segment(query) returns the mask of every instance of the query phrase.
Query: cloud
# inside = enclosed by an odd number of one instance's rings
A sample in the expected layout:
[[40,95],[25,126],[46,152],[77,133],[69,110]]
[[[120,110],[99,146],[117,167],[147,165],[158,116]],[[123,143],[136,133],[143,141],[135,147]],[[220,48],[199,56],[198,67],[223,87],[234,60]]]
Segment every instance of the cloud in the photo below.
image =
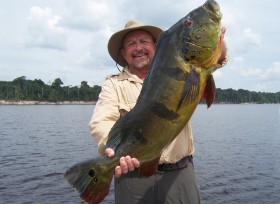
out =
[[237,52],[242,53],[247,53],[251,48],[256,47],[261,45],[261,36],[260,34],[255,32],[251,29],[249,28],[245,28],[247,29],[244,29],[242,34],[239,36],[239,40],[237,40],[237,44],[236,48]]
[[245,40],[246,40],[252,44],[255,45],[260,45],[261,43],[261,38],[260,34],[258,34],[254,32],[249,28],[248,28],[244,30],[244,36],[243,36]]
[[97,31],[104,28],[104,20],[105,22],[107,18],[108,20],[108,16],[110,13],[110,9],[108,8],[108,4],[105,3],[107,2],[103,2],[89,1],[87,0],[82,3],[79,1],[72,1],[67,5],[68,9],[67,13],[65,14],[63,19],[60,21],[59,25],[69,29],[80,30],[88,31],[92,32]]
[[93,69],[95,70],[106,67],[108,68],[113,66],[113,61],[109,55],[107,50],[107,46],[108,40],[111,34],[110,30],[109,29],[105,30],[104,28],[104,30],[90,34],[91,37],[88,39],[87,44],[80,48],[78,49],[82,51],[77,55],[74,62],[76,66],[82,67],[88,69]]
[[263,71],[262,70],[257,68],[252,68],[252,67],[246,70],[242,69],[244,70],[241,70],[241,76],[243,76],[245,78],[259,78],[261,75]]
[[280,77],[280,62],[274,62],[270,68],[266,69],[254,68],[250,68],[246,70],[242,70],[241,72],[241,76],[242,76],[245,78],[254,78],[259,80],[268,81],[279,81]]
[[238,57],[234,57],[233,60],[235,63],[239,64],[243,64],[244,62],[244,58],[239,56]]
[[263,71],[265,72],[260,75],[260,79],[265,80],[273,80],[280,81],[280,62],[275,62],[271,65],[273,66],[267,69]]
[[254,86],[255,91],[271,92],[275,92],[273,93],[279,92],[279,88],[277,87],[280,87],[280,81],[276,81],[272,82],[271,81],[268,81],[264,82],[260,83],[260,82],[256,84],[255,88]]
[[223,74],[220,70],[216,70],[213,74],[213,75],[215,79],[219,79],[223,78],[224,75]]
[[34,6],[30,8],[30,14],[28,18],[27,17],[28,23],[28,34],[29,36],[26,43],[25,43],[27,47],[32,47],[47,48],[61,50],[65,50],[67,46],[67,40],[65,32],[63,28],[57,25],[61,18],[59,15],[53,14],[52,10],[48,7],[44,8],[36,7],[38,6]]
[[[105,33],[108,29],[111,31],[111,35],[115,31],[119,29],[120,22],[124,22],[127,18],[129,14],[128,8],[126,0],[121,0],[117,2],[100,1],[84,0],[77,1],[75,0],[69,0],[65,1],[66,12],[64,12],[63,17],[59,23],[60,26],[70,30],[94,33],[104,31]],[[125,6],[123,5],[125,2]]]

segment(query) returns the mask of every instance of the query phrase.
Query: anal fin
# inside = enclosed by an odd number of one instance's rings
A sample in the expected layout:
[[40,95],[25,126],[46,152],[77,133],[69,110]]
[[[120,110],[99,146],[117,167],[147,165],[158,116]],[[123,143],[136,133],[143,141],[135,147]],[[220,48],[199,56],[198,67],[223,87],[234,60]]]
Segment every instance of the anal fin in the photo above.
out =
[[214,79],[212,73],[207,80],[204,91],[203,96],[206,102],[208,108],[210,107],[213,102],[215,98],[216,92],[216,88]]
[[139,168],[139,176],[142,177],[148,177],[153,175],[156,171],[157,170],[160,157],[158,158],[157,158],[153,160],[146,162],[142,163],[140,167]]

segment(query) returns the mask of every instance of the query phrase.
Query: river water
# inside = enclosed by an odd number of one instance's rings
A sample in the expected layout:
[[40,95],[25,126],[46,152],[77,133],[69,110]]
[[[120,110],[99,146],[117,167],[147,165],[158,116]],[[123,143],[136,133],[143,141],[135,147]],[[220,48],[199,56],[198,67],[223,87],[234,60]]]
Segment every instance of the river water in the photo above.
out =
[[[208,204],[238,204],[242,203],[263,204],[280,204],[280,104],[251,105],[239,105],[212,105],[208,110],[204,104],[198,106],[191,120],[193,129],[196,152],[194,156],[195,169],[201,193],[202,203]],[[66,169],[76,163],[97,156],[96,144],[90,135],[87,125],[93,111],[94,106],[90,105],[0,105],[0,204],[25,204],[38,203],[42,204],[83,203],[76,192],[69,186],[63,175]],[[110,191],[103,203],[107,204],[114,203],[112,185]]]

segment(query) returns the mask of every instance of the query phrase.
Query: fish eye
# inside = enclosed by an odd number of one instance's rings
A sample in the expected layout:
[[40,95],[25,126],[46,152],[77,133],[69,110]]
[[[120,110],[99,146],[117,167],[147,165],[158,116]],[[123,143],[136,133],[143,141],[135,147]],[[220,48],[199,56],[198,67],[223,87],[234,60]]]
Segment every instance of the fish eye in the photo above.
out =
[[99,181],[98,180],[96,177],[92,180],[95,182]]
[[187,28],[188,27],[192,25],[192,21],[188,19],[184,22],[184,24]]
[[92,168],[88,173],[88,174],[90,177],[94,177],[95,176],[95,172]]

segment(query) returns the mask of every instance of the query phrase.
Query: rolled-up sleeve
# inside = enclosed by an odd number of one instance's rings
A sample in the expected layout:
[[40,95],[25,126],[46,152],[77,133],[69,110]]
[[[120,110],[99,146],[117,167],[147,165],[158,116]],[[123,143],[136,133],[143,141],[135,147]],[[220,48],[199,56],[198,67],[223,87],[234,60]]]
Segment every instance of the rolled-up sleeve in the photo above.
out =
[[114,85],[112,78],[107,78],[103,86],[94,110],[94,112],[91,119],[89,123],[89,127],[92,135],[98,144],[98,151],[100,155],[104,155],[104,147],[107,141],[108,137],[108,135],[112,127],[118,119],[120,117],[117,92]]

